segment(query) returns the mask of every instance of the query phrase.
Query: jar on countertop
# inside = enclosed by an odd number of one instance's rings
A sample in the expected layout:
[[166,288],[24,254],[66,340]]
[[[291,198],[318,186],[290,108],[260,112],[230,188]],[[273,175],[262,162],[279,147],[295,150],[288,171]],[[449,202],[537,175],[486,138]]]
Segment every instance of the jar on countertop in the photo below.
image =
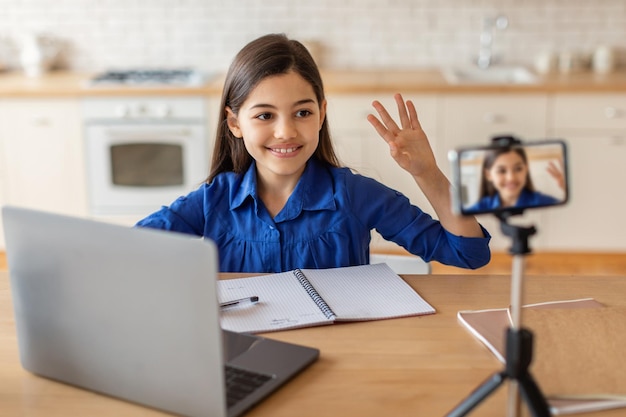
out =
[[26,75],[30,77],[38,77],[49,70],[53,66],[60,51],[60,47],[58,43],[53,37],[42,34],[29,33],[24,35],[21,40],[20,62]]
[[592,67],[594,72],[600,74],[606,74],[612,72],[615,68],[615,52],[613,48],[607,45],[599,45],[595,50],[592,57]]

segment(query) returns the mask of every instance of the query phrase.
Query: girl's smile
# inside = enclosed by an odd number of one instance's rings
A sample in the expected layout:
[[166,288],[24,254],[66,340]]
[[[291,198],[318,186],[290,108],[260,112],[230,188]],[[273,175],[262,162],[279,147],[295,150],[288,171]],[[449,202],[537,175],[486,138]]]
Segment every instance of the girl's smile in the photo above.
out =
[[302,147],[300,146],[295,146],[293,147],[268,147],[267,149],[276,154],[277,157],[291,157],[295,155]]

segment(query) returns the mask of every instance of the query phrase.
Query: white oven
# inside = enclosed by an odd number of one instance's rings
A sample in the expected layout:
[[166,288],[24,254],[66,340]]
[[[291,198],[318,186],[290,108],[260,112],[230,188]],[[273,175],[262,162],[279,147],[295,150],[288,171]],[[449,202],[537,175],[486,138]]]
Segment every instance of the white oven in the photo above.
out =
[[97,216],[144,216],[171,202],[178,197],[198,187],[208,175],[209,155],[206,121],[207,117],[204,98],[198,97],[125,97],[90,97],[83,101],[87,179],[90,214]]

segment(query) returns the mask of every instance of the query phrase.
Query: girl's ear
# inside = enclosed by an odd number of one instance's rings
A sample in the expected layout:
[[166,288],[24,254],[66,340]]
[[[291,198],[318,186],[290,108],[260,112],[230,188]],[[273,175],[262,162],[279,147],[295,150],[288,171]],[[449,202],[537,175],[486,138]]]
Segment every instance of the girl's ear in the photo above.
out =
[[237,116],[234,114],[230,107],[226,107],[225,109],[226,113],[226,121],[230,131],[235,137],[240,138],[243,136],[239,127]]

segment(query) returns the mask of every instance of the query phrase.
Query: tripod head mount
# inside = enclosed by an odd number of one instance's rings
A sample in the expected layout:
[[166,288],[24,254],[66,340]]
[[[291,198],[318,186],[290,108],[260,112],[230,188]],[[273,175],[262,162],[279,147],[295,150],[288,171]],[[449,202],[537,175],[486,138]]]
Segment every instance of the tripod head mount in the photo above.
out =
[[522,214],[524,210],[514,209],[507,210],[495,214],[500,221],[501,226],[501,230],[503,234],[512,238],[512,246],[509,251],[512,255],[524,255],[530,253],[531,251],[529,244],[529,237],[533,235],[537,232],[535,226],[525,226],[513,225],[508,222],[509,218],[514,215]]

